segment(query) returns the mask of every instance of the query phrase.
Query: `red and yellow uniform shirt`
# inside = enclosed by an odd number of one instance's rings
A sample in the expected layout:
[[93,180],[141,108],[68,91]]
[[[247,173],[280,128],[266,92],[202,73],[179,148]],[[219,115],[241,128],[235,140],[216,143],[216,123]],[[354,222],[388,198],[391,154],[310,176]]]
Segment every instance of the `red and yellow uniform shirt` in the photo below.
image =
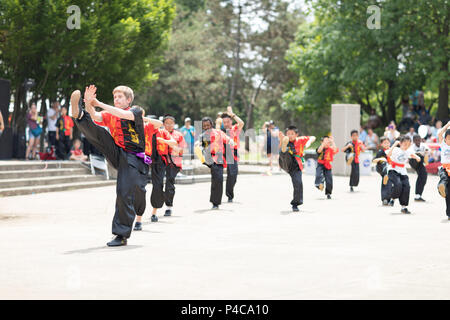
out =
[[71,117],[66,115],[67,116],[61,116],[57,121],[56,127],[58,128],[60,136],[61,135],[70,136],[71,132],[71,129],[75,126]]
[[147,123],[144,128],[146,140],[145,151],[146,155],[151,156],[153,161],[156,161],[160,159],[167,165],[168,161],[167,157],[169,153],[169,146],[166,144],[157,140],[158,137],[162,138],[166,140],[170,140],[171,136],[167,130],[160,128],[156,128],[152,123]]
[[334,155],[338,153],[339,150],[336,147],[336,151],[332,150],[334,149],[330,147],[331,148],[323,148],[322,152],[319,153],[317,148],[318,158],[318,163],[324,165],[325,168],[329,170],[333,169],[331,164],[334,158]]
[[179,168],[182,169],[182,160],[183,150],[186,146],[186,145],[183,134],[178,131],[174,130],[171,132],[169,132],[170,136],[177,142],[177,146],[181,149],[180,152],[176,152],[171,148],[169,146],[169,158],[174,165]]
[[353,140],[348,143],[348,144],[352,144],[350,148],[345,151],[349,153],[354,153],[354,162],[358,164],[359,162],[359,155],[361,154],[362,148],[364,145],[362,141],[361,140],[357,140],[355,143]]
[[102,122],[95,121],[98,125],[107,127],[116,144],[127,152],[133,152],[137,153],[144,152],[146,143],[143,119],[142,110],[138,108],[128,108],[124,110],[130,110],[135,115],[135,121],[119,118],[105,111],[101,112],[102,116]]
[[304,154],[305,145],[306,145],[310,138],[309,136],[300,136],[302,137],[297,137],[295,141],[291,142],[291,140],[288,144],[288,148],[287,152],[291,154],[295,159],[296,160],[300,170],[303,170]]
[[[240,140],[239,138],[241,130],[240,130],[238,125],[236,124],[234,125],[233,125],[231,129],[225,129],[225,132],[228,137],[235,143],[235,146],[232,148],[233,152],[234,161],[239,161],[238,151],[240,146]],[[227,147],[225,145],[225,151]]]
[[225,169],[227,167],[225,155],[224,149],[225,151],[224,145],[229,143],[231,140],[223,131],[215,129],[210,129],[203,133],[200,138],[202,143],[203,151],[211,154],[213,161],[217,164],[222,164]]

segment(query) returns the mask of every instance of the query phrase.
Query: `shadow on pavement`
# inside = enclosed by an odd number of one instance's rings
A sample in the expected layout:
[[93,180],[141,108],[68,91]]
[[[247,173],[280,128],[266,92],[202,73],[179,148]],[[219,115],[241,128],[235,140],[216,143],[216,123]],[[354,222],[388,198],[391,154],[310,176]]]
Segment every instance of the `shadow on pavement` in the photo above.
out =
[[130,250],[140,248],[144,246],[140,245],[130,245],[119,247],[107,247],[105,244],[104,246],[89,248],[77,250],[68,251],[64,253],[66,255],[71,254],[75,254],[80,253],[78,254],[83,254],[95,252],[106,252],[117,251]]

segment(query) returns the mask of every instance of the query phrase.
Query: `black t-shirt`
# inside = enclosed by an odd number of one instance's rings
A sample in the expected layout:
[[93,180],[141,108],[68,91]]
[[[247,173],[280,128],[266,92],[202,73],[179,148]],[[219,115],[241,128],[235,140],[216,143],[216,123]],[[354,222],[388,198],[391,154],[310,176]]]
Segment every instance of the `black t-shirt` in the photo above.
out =
[[125,119],[121,119],[121,127],[123,134],[123,138],[125,149],[126,151],[138,153],[145,152],[145,135],[143,119],[143,113],[142,109],[133,106],[130,110],[134,115],[134,121]]

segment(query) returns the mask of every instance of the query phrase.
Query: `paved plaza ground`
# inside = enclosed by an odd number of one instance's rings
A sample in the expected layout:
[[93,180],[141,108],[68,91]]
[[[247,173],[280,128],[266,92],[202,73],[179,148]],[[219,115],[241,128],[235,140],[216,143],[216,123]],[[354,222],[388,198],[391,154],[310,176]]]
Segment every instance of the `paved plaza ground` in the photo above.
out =
[[[143,232],[133,232],[127,247],[109,248],[104,245],[111,239],[110,232],[115,200],[115,187],[109,187],[4,198],[0,198],[0,299],[226,299],[371,299],[450,298],[450,224],[445,215],[445,203],[436,190],[437,177],[430,176],[424,195],[428,203],[410,203],[411,215],[402,215],[397,202],[395,207],[382,207],[379,194],[380,176],[362,177],[360,186],[354,194],[348,192],[348,177],[335,177],[333,200],[326,200],[324,194],[313,188],[313,176],[304,176],[304,205],[299,213],[292,213],[290,206],[292,187],[288,174],[270,175],[244,175],[238,177],[235,204],[224,203],[219,211],[210,211],[209,182],[178,186],[173,217],[161,217],[158,223],[148,223],[151,208],[147,207]],[[410,175],[411,185],[415,183],[415,175]],[[148,200],[151,188],[148,184]]]

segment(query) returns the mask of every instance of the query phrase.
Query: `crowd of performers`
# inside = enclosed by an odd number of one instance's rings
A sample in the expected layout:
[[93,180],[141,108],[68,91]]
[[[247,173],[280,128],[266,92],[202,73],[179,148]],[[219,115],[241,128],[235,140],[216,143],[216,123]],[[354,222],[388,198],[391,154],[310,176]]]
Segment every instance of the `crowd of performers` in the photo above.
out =
[[[170,115],[165,115],[162,121],[145,117],[145,112],[140,106],[132,106],[134,95],[131,87],[119,86],[113,90],[114,106],[107,105],[96,99],[97,88],[92,85],[85,88],[84,99],[78,89],[71,94],[71,115],[76,125],[90,143],[102,153],[109,162],[118,172],[117,179],[115,212],[112,224],[112,232],[116,237],[107,246],[125,246],[133,230],[138,231],[142,230],[142,217],[146,208],[146,187],[149,170],[151,170],[152,190],[150,200],[152,207],[151,221],[157,222],[157,210],[166,205],[165,216],[171,216],[175,192],[175,178],[182,168],[182,159],[185,143],[182,134],[174,129],[175,119]],[[202,131],[195,145],[194,151],[200,161],[210,169],[211,175],[210,201],[214,209],[218,209],[222,202],[224,169],[226,169],[227,177],[225,193],[229,202],[233,202],[235,185],[237,180],[239,155],[239,136],[245,123],[229,108],[215,121],[208,117],[202,118]],[[418,174],[415,201],[424,201],[422,194],[427,178],[427,174],[424,164],[427,160],[428,149],[421,141],[420,136],[414,137],[413,142],[408,136],[403,136],[391,146],[386,138],[381,139],[382,148],[375,158],[377,172],[382,176],[381,195],[383,205],[394,206],[394,199],[399,199],[402,213],[411,213],[408,209],[410,187],[406,169],[408,161]],[[302,175],[304,159],[304,151],[317,139],[313,136],[299,136],[296,126],[289,126],[284,134],[280,132],[281,147],[279,161],[280,168],[287,172],[291,177],[293,188],[292,211],[299,212],[299,206],[303,204],[303,190]],[[332,164],[335,154],[339,152],[332,136],[324,136],[316,150],[318,157],[315,181],[315,187],[324,192],[330,200],[333,188]],[[447,215],[450,219],[449,175],[450,171],[450,121],[439,133],[442,166],[439,171],[438,193],[446,199]],[[359,138],[358,130],[353,130],[351,134],[351,140],[340,150],[347,153],[347,163],[351,166],[350,191],[359,185],[359,156],[366,148]],[[103,110],[97,113],[95,107]]]

